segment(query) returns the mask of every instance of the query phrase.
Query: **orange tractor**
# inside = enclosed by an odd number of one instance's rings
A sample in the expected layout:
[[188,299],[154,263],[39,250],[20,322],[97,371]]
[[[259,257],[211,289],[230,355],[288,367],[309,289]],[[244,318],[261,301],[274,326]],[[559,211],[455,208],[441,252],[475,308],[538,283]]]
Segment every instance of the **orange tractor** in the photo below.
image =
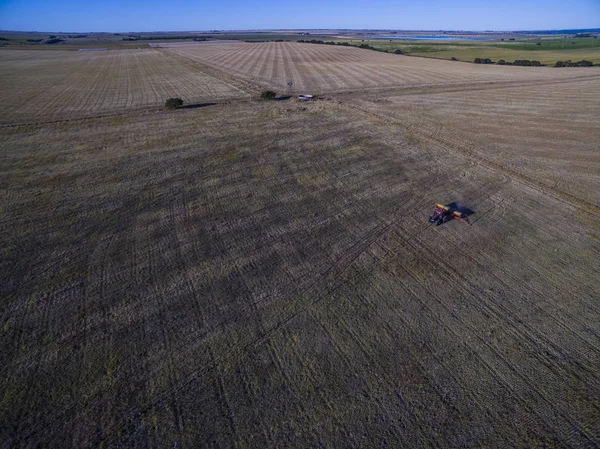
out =
[[468,218],[464,213],[457,210],[454,210],[447,206],[436,203],[435,208],[433,215],[429,219],[429,223],[434,223],[438,226],[452,219],[457,219],[468,223]]

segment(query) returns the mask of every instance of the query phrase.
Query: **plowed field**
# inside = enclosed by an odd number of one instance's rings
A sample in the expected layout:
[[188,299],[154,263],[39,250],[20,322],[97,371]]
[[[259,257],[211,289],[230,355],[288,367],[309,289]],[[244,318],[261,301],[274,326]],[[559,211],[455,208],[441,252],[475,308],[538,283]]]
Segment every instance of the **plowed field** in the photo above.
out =
[[2,107],[0,114],[0,124],[75,118],[129,110],[144,107],[162,107],[168,97],[179,97],[189,104],[248,96],[241,85],[237,86],[203,72],[197,66],[154,49],[140,50],[94,51],[75,52],[63,51],[0,50],[0,100]]
[[546,190],[600,212],[600,113],[600,74],[564,82],[544,82],[486,86],[415,91],[409,93],[398,91],[369,97],[346,99],[355,105],[421,134],[445,148],[462,152],[477,160],[516,176],[538,184]]
[[[396,55],[350,47],[296,43],[217,43],[195,44],[162,44],[171,52],[223,71],[271,88],[286,92],[288,88],[287,83],[292,82],[293,92],[319,93],[352,90],[378,89],[386,87],[405,87],[517,81],[528,81],[541,79],[554,80],[590,75],[590,69],[575,69],[567,71],[549,68],[544,68],[480,65],[458,63],[454,64],[445,61]],[[591,69],[597,74],[599,69]]]
[[[482,67],[319,45],[214,43],[142,52],[165,73],[182,66],[190,68],[189,95],[201,95],[204,76],[225,80],[223,98],[286,80],[289,72],[329,93],[314,101],[238,101],[173,111],[154,109],[128,111],[100,101],[93,118],[78,108],[73,121],[52,97],[15,78],[14,83],[37,99],[39,110],[69,119],[48,123],[32,109],[21,112],[33,122],[0,128],[0,447],[202,447],[241,448],[392,447],[591,448],[600,446],[600,181],[599,74],[596,68],[577,70]],[[122,81],[121,69],[140,56],[133,51],[67,55],[64,64],[79,67],[71,58],[90,58],[90,67],[106,57],[104,72]],[[172,78],[152,78],[152,63],[139,70],[139,108],[163,96],[158,86],[174,86]],[[454,220],[437,227],[427,221],[435,203],[457,203],[471,211],[468,224]],[[76,104],[77,94],[65,88],[65,104]],[[32,66],[36,61],[24,56],[14,67]],[[60,65],[59,52],[47,52],[52,64]],[[349,68],[360,65],[364,79]]]

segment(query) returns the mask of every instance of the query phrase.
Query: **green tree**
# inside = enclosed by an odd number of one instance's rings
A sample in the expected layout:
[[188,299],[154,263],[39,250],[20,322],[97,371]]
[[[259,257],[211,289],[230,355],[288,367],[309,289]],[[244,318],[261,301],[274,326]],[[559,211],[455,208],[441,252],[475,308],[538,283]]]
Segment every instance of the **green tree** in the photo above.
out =
[[270,100],[274,99],[277,95],[277,93],[271,90],[267,90],[262,92],[260,98],[264,100]]
[[168,98],[165,103],[165,107],[169,109],[175,109],[181,107],[184,103],[182,99],[180,98]]

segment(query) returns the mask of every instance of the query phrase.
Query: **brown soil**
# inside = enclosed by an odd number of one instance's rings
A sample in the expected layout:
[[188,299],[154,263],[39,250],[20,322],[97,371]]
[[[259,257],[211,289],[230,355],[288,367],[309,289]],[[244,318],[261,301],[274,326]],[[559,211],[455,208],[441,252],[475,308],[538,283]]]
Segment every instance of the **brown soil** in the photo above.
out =
[[[235,102],[170,112],[149,109],[111,116],[73,120],[62,110],[53,111],[58,122],[30,124],[0,128],[0,333],[0,446],[5,447],[529,447],[594,447],[599,445],[600,345],[598,179],[598,72],[548,72],[525,68],[499,76],[471,65],[443,72],[456,63],[432,61],[441,65],[413,68],[414,84],[336,94],[314,101]],[[359,89],[356,79],[366,79],[342,68],[364,56],[364,75],[383,58],[399,57],[361,50],[304,45],[290,58],[291,45],[231,44],[229,49],[212,44],[223,56],[199,57],[197,47],[151,50],[158,55],[173,51],[205,73],[236,64],[222,79],[244,72],[239,86],[281,79],[296,71],[325,90]],[[435,203],[459,203],[473,211],[469,224],[453,221],[437,227],[427,222]],[[261,65],[262,58],[281,58],[277,76]],[[255,63],[244,56],[250,48],[264,50]],[[385,76],[374,72],[367,83],[374,86]],[[41,96],[39,109],[52,111]]]

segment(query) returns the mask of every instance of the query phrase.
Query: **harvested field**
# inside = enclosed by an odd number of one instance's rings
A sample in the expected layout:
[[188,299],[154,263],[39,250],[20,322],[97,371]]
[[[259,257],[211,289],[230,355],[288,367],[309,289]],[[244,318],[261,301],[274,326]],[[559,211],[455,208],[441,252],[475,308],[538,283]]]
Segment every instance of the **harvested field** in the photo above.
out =
[[[15,126],[0,127],[0,324],[0,447],[236,447],[240,448],[323,447],[560,447],[600,447],[600,323],[599,100],[598,69],[487,67],[390,55],[364,50],[301,44],[212,43],[137,51],[85,53],[45,52],[35,59],[16,51],[0,52],[1,74],[22,91],[23,107],[1,117]],[[289,73],[323,97],[314,101],[228,101],[285,80]],[[179,86],[175,73],[186,73],[187,102],[199,101],[215,89],[227,103],[165,112],[152,103]],[[461,204],[472,211],[468,224],[453,220],[437,228],[426,221],[436,202]],[[64,86],[53,97],[11,74],[10,66],[24,74],[39,74],[39,82]],[[98,102],[84,107],[82,86],[90,86]],[[122,71],[134,63],[139,82],[128,82]],[[93,66],[105,73],[105,78],[83,82]],[[10,99],[11,92],[2,84],[0,96]],[[49,66],[61,73],[53,82]]]
[[[256,447],[381,446],[585,447],[598,443],[599,346],[597,262],[600,246],[598,222],[567,205],[457,154],[414,141],[395,126],[332,102],[298,103],[233,104],[115,121],[110,118],[1,130],[2,164],[2,310],[2,437],[5,447],[54,446],[181,446]],[[470,226],[454,221],[436,229],[425,221],[434,202],[463,201],[476,211]]]
[[188,103],[199,103],[230,98],[248,97],[242,86],[237,86],[205,73],[196,65],[153,49],[76,52],[22,50],[0,50],[0,100],[3,106],[0,115],[0,124],[75,118],[129,110],[142,107],[162,107],[168,97],[179,97]]
[[296,43],[227,43],[217,44],[213,42],[205,44],[164,44],[168,51],[267,87],[278,89],[282,92],[287,92],[287,82],[293,81],[293,90],[299,92],[320,93],[395,87],[413,87],[418,86],[505,82],[544,79],[556,80],[598,74],[600,69],[572,69],[568,71],[550,68],[512,67],[475,65],[396,55],[350,47]]
[[399,124],[437,142],[445,148],[460,151],[476,159],[512,174],[521,175],[547,189],[571,199],[579,200],[600,211],[600,94],[600,74],[586,78],[557,83],[540,82],[535,84],[474,87],[424,90],[409,93],[398,91],[363,99],[353,98],[355,105]]

